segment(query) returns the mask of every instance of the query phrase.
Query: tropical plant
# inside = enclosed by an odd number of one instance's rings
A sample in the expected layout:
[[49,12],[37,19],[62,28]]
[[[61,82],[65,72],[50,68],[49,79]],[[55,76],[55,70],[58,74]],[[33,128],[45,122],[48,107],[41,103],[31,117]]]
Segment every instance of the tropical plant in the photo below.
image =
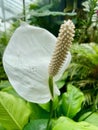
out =
[[[97,38],[98,32],[98,1],[96,0],[94,1],[96,2],[92,2],[94,3],[93,7],[94,6],[92,13],[93,11],[93,13],[91,17],[91,24],[88,29],[88,33],[89,39],[91,42],[96,42],[97,44],[98,40],[98,36]],[[91,3],[91,4],[92,4],[93,3]],[[90,10],[90,12],[91,12],[91,11]]]
[[19,21],[13,21],[15,22],[11,24],[9,28],[5,31],[1,31],[0,34],[0,83],[2,80],[6,80],[7,78],[6,74],[5,74],[2,62],[2,59],[3,53],[9,40],[12,35],[14,31],[19,25]]
[[[14,90],[9,83],[10,82],[2,82],[2,84],[0,84],[1,91],[0,92],[0,128],[3,128],[0,130],[12,130],[16,129],[23,130],[33,130],[31,129],[38,130],[48,130],[46,129],[49,116],[49,105],[48,107],[46,106],[50,104],[48,103],[50,102],[43,104],[39,104],[27,102],[18,95]],[[52,125],[50,129],[53,130],[55,130],[58,126],[58,129],[61,128],[61,130],[63,130],[63,126],[65,128],[70,128],[74,126],[75,128],[75,130],[77,130],[80,128],[82,129],[80,130],[84,130],[84,128],[87,130],[90,130],[91,128],[98,129],[98,127],[97,126],[93,126],[96,125],[93,121],[90,121],[90,122],[91,124],[88,123],[84,122],[80,122],[85,118],[81,117],[78,117],[79,121],[81,118],[81,121],[79,122],[75,122],[72,118],[76,116],[81,109],[82,102],[84,101],[84,96],[82,92],[77,88],[74,86],[70,84],[67,87],[67,92],[64,92],[64,94],[60,96],[60,97],[57,103],[56,99],[54,102],[56,107],[54,107],[55,114],[53,115],[52,120]],[[98,115],[93,116],[93,118],[98,118]],[[61,125],[61,121],[62,119],[64,124]],[[90,116],[90,119],[86,120],[88,122],[88,120],[93,119]],[[85,124],[87,127],[85,128]],[[67,103],[71,102],[70,103],[70,104]],[[90,125],[93,124],[95,124],[94,125]],[[88,114],[87,115],[88,117]]]
[[60,24],[63,23],[63,19],[64,20],[66,16],[68,16],[72,17],[76,15],[76,13],[72,12],[74,13],[70,12],[66,12],[62,11],[65,9],[61,9],[61,1],[56,0],[52,1],[41,0],[41,2],[39,1],[34,2],[36,3],[30,4],[28,12],[27,18],[30,24],[36,25],[44,28],[48,30],[56,36],[58,35],[59,27],[60,29]]
[[[23,130],[66,130],[64,129],[73,130],[93,130],[91,129],[98,130],[98,121],[97,123],[98,115],[97,111],[98,107],[98,73],[98,60],[97,62],[98,54],[98,46],[95,44],[81,44],[83,45],[74,44],[71,49],[72,57],[72,61],[68,69],[64,72],[70,63],[71,57],[69,50],[69,47],[74,35],[74,27],[70,20],[68,22],[64,22],[60,30],[58,37],[58,39],[46,30],[39,27],[31,26],[24,23],[24,24],[15,31],[4,54],[3,61],[4,67],[9,79],[11,84],[7,81],[0,83],[0,130],[16,130],[14,129]],[[75,14],[63,13],[53,9],[53,7],[58,8],[58,6],[54,5],[54,1],[58,2],[55,0],[51,0],[49,4],[49,0],[43,0],[45,2],[41,3],[42,0],[37,2],[40,4],[34,4],[30,5],[30,11],[27,20],[32,24],[38,25],[45,28],[49,30],[53,30],[56,36],[59,30],[54,30],[54,25],[58,25],[63,21],[60,17],[59,22],[57,17],[60,16],[70,15],[72,16]],[[51,60],[50,56],[57,41],[57,45]],[[92,19],[96,18],[95,17],[96,11],[92,13]],[[49,23],[49,25],[44,25],[45,21]],[[13,31],[11,31],[8,39],[12,35]],[[84,27],[84,23],[87,23],[85,19],[82,24]],[[20,25],[15,23],[15,28]],[[4,50],[3,48],[1,52],[1,56]],[[63,60],[66,55],[66,58],[63,62]],[[61,65],[64,61],[64,66]],[[74,11],[75,7],[71,9]],[[52,21],[51,27],[49,26]],[[50,66],[48,71],[48,65]],[[78,0],[73,0],[76,2]],[[68,29],[68,24],[70,26]],[[88,34],[86,39],[88,39]],[[64,71],[63,76],[61,76]],[[60,81],[58,79],[61,77]],[[44,4],[47,3],[48,5]],[[17,95],[16,90],[18,93]],[[57,22],[54,21],[57,20]]]
[[[13,130],[17,129],[22,130],[25,124],[28,122],[29,116],[31,112],[26,103],[26,102],[21,99],[16,97],[12,95],[2,91],[1,93],[0,91],[0,115],[1,119],[0,117],[0,122],[2,125],[3,126],[8,130]],[[16,106],[18,106],[17,108],[16,110]],[[20,116],[21,114],[21,118]]]
[[[63,125],[63,127],[58,123],[60,118],[61,120],[63,115],[64,122],[68,121],[66,128],[73,127],[74,126],[76,130],[80,129],[85,130],[83,129],[89,130],[92,128],[97,129],[98,127],[85,122],[75,122],[81,117],[81,113],[84,100],[84,94],[77,88],[71,84],[67,84],[67,90],[63,91],[59,97],[60,92],[57,88],[61,85],[56,86],[55,81],[60,78],[60,77],[69,64],[71,59],[71,56],[69,50],[70,45],[73,39],[74,33],[74,24],[69,20],[64,22],[61,26],[60,31],[57,41],[57,38],[49,32],[47,30],[24,23],[15,31],[4,53],[3,60],[4,67],[9,79],[15,90],[11,86],[8,82],[1,84],[0,89],[0,126],[2,129],[11,130],[17,129],[22,130],[28,130],[32,129],[37,130],[54,130],[58,127],[59,128],[64,129],[65,123]],[[94,52],[94,50],[86,45],[83,49],[80,54],[84,54],[84,52],[88,52],[87,59],[89,55],[92,60],[96,55],[91,56],[91,54],[94,54],[98,52],[96,48]],[[97,60],[93,60],[90,65],[97,64]],[[51,54],[54,48],[55,43],[56,45],[52,58],[51,59]],[[74,53],[76,48],[73,47]],[[47,69],[49,65],[49,70]],[[79,47],[78,50],[80,52]],[[69,76],[70,72],[69,74],[66,76]],[[87,127],[85,128],[85,124]],[[75,60],[77,59],[72,58]],[[17,92],[16,94],[15,89]],[[43,60],[43,62],[40,61]],[[67,34],[65,35],[62,34]],[[77,60],[78,62],[78,57]],[[50,65],[49,63],[50,60]]]
[[7,43],[7,39],[6,34],[5,32],[0,32],[0,81],[6,79],[6,75],[5,75],[2,63],[2,58],[3,52],[5,48]]
[[97,28],[98,24],[97,25],[98,21],[98,17],[97,13],[98,5],[98,1],[96,0],[86,0],[86,1],[82,3],[83,7],[82,12],[80,12],[80,15],[77,15],[76,31],[76,39],[77,39],[79,43],[98,42],[97,36],[98,34],[97,29],[98,31],[98,26]]
[[81,89],[82,91],[85,95],[86,100],[85,102],[85,106],[87,103],[88,108],[90,109],[89,105],[90,106],[97,110],[98,106],[98,59],[98,46],[96,44],[92,43],[90,44],[74,44],[71,49],[72,54],[73,56],[72,61],[69,67],[61,79],[58,83],[60,86],[65,85],[64,89],[68,83],[71,83]]
[[[82,1],[83,2],[87,0],[65,0],[64,2],[63,0],[63,5],[65,1],[65,7],[64,12],[69,12],[70,11],[74,12],[78,10],[76,9],[81,9],[82,5]],[[77,11],[77,13],[78,13],[78,12]]]
[[98,127],[97,127],[86,122],[81,121],[83,122],[75,122],[72,120],[66,117],[60,117],[56,122],[52,130],[66,130],[64,129],[73,130],[90,130],[95,129],[93,130],[98,130]]

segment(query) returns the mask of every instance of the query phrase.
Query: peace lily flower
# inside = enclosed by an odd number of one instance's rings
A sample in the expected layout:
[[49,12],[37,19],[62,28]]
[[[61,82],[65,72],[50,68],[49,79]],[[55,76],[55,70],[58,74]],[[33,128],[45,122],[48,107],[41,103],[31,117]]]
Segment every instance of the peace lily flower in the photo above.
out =
[[[26,100],[31,102],[40,103],[44,103],[48,102],[51,98],[51,95],[48,82],[49,75],[48,71],[48,67],[50,62],[53,51],[57,42],[57,38],[52,34],[46,30],[42,28],[28,25],[29,24],[23,23],[14,33],[10,40],[8,45],[5,50],[3,57],[3,62],[4,68],[10,82],[18,94]],[[53,83],[54,89],[54,95],[59,95],[60,93],[55,83],[61,76],[62,74],[68,66],[71,60],[71,56],[70,52],[67,52],[66,57],[64,63],[59,71],[57,75],[55,75]]]

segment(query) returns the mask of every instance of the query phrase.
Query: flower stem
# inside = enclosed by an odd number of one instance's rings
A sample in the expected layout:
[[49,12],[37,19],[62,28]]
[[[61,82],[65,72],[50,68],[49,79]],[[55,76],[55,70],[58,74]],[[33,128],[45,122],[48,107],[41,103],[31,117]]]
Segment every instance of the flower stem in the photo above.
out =
[[53,99],[54,95],[53,84],[53,77],[51,76],[49,76],[49,87],[52,99]]
[[51,120],[53,116],[53,100],[50,100],[50,113],[47,125],[47,129],[45,130],[50,130],[51,128]]
[[51,120],[53,116],[53,100],[54,96],[53,83],[53,77],[49,77],[49,87],[52,99],[50,101],[50,114],[49,119],[47,125],[47,130],[50,130],[51,124]]
[[25,0],[23,0],[23,20],[26,21],[26,11],[25,4]]

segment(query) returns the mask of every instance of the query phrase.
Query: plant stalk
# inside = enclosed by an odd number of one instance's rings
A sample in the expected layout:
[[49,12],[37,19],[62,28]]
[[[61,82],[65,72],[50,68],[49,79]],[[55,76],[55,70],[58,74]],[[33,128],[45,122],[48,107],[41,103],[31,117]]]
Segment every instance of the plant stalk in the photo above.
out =
[[23,20],[26,21],[26,9],[25,4],[25,0],[23,0]]
[[50,101],[50,114],[49,119],[47,125],[47,130],[50,130],[51,122],[51,120],[53,116],[53,100],[54,96],[53,83],[53,77],[49,77],[49,87],[52,99]]
[[53,85],[53,77],[51,75],[49,78],[49,87],[52,99],[54,98],[54,94]]

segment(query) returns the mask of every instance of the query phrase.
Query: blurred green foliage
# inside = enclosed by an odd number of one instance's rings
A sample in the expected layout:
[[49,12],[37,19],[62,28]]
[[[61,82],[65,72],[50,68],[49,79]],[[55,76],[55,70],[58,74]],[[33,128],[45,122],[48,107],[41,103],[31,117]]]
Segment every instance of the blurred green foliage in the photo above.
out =
[[98,11],[97,13],[98,9],[98,1],[96,0],[86,0],[86,1],[82,3],[82,7],[83,7],[81,11],[80,9],[77,15],[76,26],[76,34],[75,38],[76,36],[76,41],[79,43],[85,43],[94,42],[98,43],[98,36],[97,38],[98,34]]
[[71,49],[72,57],[72,61],[68,68],[61,79],[60,78],[60,83],[62,80],[62,83],[64,82],[64,84],[62,84],[59,83],[61,86],[63,85],[62,89],[60,86],[62,92],[66,90],[66,85],[70,83],[81,89],[85,96],[85,101],[84,106],[88,107],[92,109],[94,109],[98,108],[98,45],[94,44],[95,43],[89,44],[85,43],[87,44],[74,44]]
[[6,36],[5,32],[0,32],[0,81],[6,79],[6,73],[5,75],[2,63],[2,58],[3,52],[7,43],[8,39],[7,38],[7,34]]
[[62,23],[66,16],[68,16],[72,17],[76,15],[75,13],[70,12],[70,13],[62,11],[65,9],[63,8],[61,8],[61,1],[56,0],[52,1],[48,1],[42,0],[37,2],[36,2],[32,4],[30,4],[29,11],[29,19],[28,19],[30,24],[33,24],[44,28],[48,30],[56,36],[58,35],[58,31],[61,23]]
[[13,24],[11,24],[10,28],[5,31],[0,31],[0,83],[2,80],[6,80],[7,78],[6,74],[5,73],[3,68],[2,59],[3,53],[9,40],[12,35],[14,31],[19,25],[19,21],[14,22]]

